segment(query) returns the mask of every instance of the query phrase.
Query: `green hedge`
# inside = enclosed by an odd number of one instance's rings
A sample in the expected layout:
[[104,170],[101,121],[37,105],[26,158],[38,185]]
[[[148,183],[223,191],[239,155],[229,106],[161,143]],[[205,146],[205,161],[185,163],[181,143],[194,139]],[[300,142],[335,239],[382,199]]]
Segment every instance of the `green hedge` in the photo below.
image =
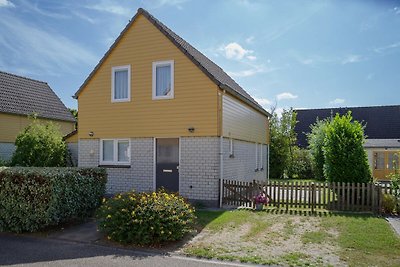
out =
[[25,167],[0,167],[0,231],[15,232],[36,231],[44,228],[48,226],[55,225],[77,219],[80,220],[92,215],[97,207],[101,204],[101,200],[105,192],[105,187],[107,179],[107,175],[105,169],[97,168],[47,168]]

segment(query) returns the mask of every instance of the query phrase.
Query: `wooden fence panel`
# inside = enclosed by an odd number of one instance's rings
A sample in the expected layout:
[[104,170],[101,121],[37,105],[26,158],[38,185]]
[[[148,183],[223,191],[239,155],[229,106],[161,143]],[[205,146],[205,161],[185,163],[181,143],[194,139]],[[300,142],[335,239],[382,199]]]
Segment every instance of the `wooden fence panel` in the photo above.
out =
[[253,207],[253,198],[258,192],[263,191],[267,194],[270,199],[269,205],[278,208],[283,208],[287,210],[292,208],[301,209],[307,209],[313,212],[317,209],[324,209],[340,211],[367,211],[378,212],[381,210],[383,194],[392,192],[392,188],[387,185],[376,185],[372,183],[351,183],[335,182],[331,183],[321,182],[314,183],[299,181],[301,182],[285,182],[275,181],[266,183],[254,181],[250,182],[223,179],[220,195],[222,198],[222,205],[235,206]]

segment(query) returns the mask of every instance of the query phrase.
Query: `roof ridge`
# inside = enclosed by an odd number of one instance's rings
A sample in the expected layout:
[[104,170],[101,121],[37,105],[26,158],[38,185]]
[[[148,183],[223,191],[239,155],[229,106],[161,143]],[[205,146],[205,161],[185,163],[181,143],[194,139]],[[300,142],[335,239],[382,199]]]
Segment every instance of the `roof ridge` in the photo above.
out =
[[0,73],[4,73],[4,74],[20,78],[33,81],[47,84],[47,82],[38,80],[32,78],[19,75],[16,74],[3,71],[0,70]]

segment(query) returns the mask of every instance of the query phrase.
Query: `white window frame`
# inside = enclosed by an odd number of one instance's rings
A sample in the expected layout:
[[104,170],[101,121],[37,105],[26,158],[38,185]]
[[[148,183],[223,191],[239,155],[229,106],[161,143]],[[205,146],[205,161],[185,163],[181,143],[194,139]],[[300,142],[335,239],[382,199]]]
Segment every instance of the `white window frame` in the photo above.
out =
[[[154,100],[173,99],[174,97],[174,60],[168,60],[166,61],[161,61],[153,62],[152,65],[152,99]],[[156,93],[156,70],[158,66],[169,66],[167,65],[171,66],[170,71],[171,69],[171,91],[170,95],[166,96],[157,96]]]
[[[123,139],[100,139],[100,154],[99,152],[100,158],[100,165],[117,165],[130,166],[131,164],[131,143],[130,139],[126,138],[121,138]],[[103,141],[113,141],[113,154],[114,158],[113,161],[104,161],[103,158]],[[121,141],[128,141],[128,161],[118,161],[118,142],[120,142]]]
[[[131,66],[129,65],[126,65],[122,66],[118,66],[112,67],[112,71],[111,76],[112,77],[111,82],[111,102],[130,102],[131,100]],[[127,70],[128,72],[128,91],[127,98],[121,99],[115,99],[115,72],[120,71],[122,70]]]

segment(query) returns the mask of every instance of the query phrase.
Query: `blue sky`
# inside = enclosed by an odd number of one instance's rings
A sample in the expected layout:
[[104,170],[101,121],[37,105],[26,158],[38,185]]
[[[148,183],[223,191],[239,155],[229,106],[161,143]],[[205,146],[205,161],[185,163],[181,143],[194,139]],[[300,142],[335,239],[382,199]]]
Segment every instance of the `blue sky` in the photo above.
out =
[[71,97],[79,87],[140,6],[144,8],[219,65],[267,109],[276,105],[279,110],[287,107],[306,108],[400,104],[400,1],[350,1],[297,1],[193,0],[130,0],[114,1],[106,0],[54,1],[0,0],[0,70],[48,82],[67,106],[75,108],[77,104]]

